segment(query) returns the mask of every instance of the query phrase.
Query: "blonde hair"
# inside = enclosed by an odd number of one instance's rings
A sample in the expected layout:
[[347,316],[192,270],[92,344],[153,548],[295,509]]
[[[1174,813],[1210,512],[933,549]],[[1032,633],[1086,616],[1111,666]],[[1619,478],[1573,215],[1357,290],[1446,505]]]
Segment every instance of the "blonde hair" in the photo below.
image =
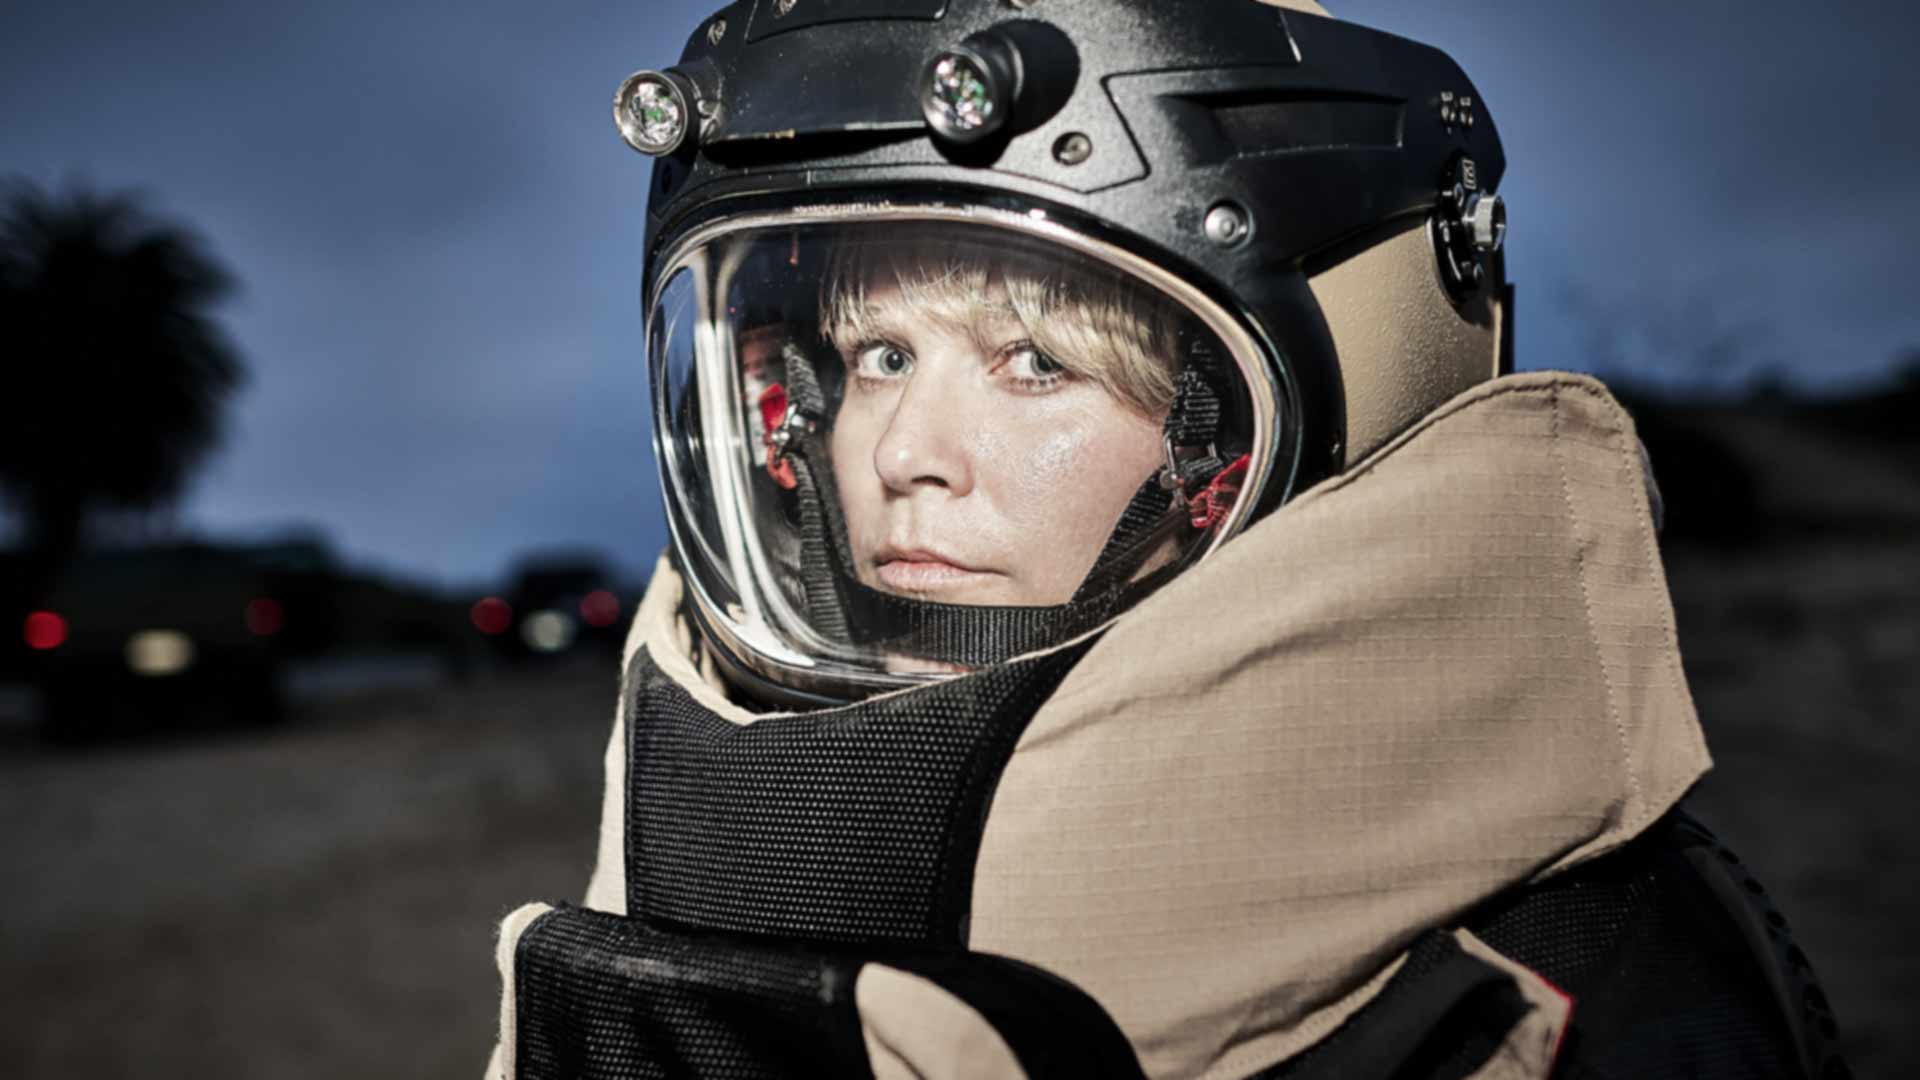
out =
[[944,244],[926,239],[904,244],[856,242],[844,245],[833,255],[822,289],[821,318],[825,335],[842,353],[880,336],[876,317],[882,308],[869,298],[875,283],[892,283],[912,316],[967,331],[977,327],[982,313],[997,313],[988,297],[996,285],[1005,290],[1007,314],[1020,324],[1033,346],[1145,416],[1162,417],[1172,405],[1179,366],[1177,355],[1178,319],[1171,303],[1111,271],[1084,273],[1063,263],[1022,256],[969,239]]

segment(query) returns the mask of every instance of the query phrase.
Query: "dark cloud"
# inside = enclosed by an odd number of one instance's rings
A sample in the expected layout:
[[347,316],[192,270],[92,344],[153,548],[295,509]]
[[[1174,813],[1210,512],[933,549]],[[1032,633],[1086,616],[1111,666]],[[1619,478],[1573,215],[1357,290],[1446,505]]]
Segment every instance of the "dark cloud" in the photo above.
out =
[[231,450],[202,481],[188,517],[215,528],[262,528],[289,521],[323,522],[352,554],[445,579],[496,574],[515,551],[536,544],[592,543],[643,569],[664,537],[654,509],[637,304],[644,163],[616,140],[608,117],[612,88],[633,68],[669,62],[699,11],[695,5],[570,5],[557,12],[506,4],[464,5],[453,14],[385,5],[74,5],[44,6],[12,24],[0,63],[0,94],[12,119],[0,135],[0,168],[52,184],[76,175],[99,187],[143,187],[161,212],[194,222],[247,285],[228,318],[257,375],[240,409]]
[[[1920,335],[1920,306],[1911,302],[1911,281],[1920,280],[1920,216],[1909,205],[1920,174],[1920,141],[1907,136],[1920,109],[1920,75],[1906,57],[1920,22],[1912,6],[1885,2],[1811,5],[1799,1],[1433,5],[1390,0],[1356,0],[1336,5],[1340,14],[1438,44],[1457,57],[1482,89],[1508,148],[1513,273],[1523,285],[1519,353],[1528,365],[1585,367],[1597,361],[1582,351],[1596,329],[1582,324],[1600,311],[1622,321],[1700,326],[1697,342],[1725,340],[1718,328],[1741,325],[1754,348],[1735,357],[1710,349],[1666,351],[1647,343],[1617,352],[1613,362],[1637,378],[1681,384],[1723,381],[1731,367],[1816,387],[1874,377]],[[1607,327],[1602,336],[1623,340],[1619,327]]]
[[[432,9],[366,2],[137,4],[80,1],[11,11],[0,49],[0,172],[149,190],[157,211],[194,222],[246,284],[228,323],[255,368],[230,449],[198,486],[187,519],[223,531],[319,521],[354,555],[448,580],[498,574],[515,552],[541,544],[593,544],[644,570],[664,538],[654,487],[637,294],[646,164],[615,139],[608,114],[612,88],[632,69],[669,63],[709,5],[676,0],[535,7],[498,1]],[[1336,12],[1447,48],[1477,80],[1510,147],[1514,274],[1522,281],[1520,356],[1532,366],[1611,365],[1676,381],[1725,379],[1725,366],[1778,366],[1807,381],[1868,375],[1920,337],[1910,283],[1920,277],[1920,215],[1909,209],[1920,149],[1912,135],[1920,88],[1906,57],[1916,19],[1903,4],[1429,4],[1355,0]],[[1682,346],[1690,311],[1715,328],[1691,343],[1734,341],[1733,354]],[[1659,332],[1595,333],[1612,322],[1649,324]]]

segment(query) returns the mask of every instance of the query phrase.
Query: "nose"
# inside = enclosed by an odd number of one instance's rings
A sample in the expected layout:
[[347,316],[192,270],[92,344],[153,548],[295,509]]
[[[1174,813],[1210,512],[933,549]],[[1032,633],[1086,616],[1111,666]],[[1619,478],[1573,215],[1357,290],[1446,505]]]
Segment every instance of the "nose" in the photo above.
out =
[[924,357],[920,366],[906,382],[874,450],[874,468],[887,489],[905,495],[928,486],[946,489],[951,495],[960,496],[971,492],[974,480],[971,442],[973,425],[964,406],[964,375],[970,365],[929,362]]

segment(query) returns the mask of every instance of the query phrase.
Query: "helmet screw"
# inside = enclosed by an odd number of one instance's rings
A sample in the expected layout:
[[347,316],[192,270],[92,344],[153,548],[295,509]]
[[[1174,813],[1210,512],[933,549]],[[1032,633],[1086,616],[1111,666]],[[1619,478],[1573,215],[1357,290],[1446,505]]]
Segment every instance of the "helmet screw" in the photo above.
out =
[[1083,133],[1075,131],[1061,136],[1054,144],[1053,155],[1060,164],[1068,166],[1078,165],[1088,160],[1094,150],[1091,139]]
[[728,27],[725,18],[716,18],[710,24],[707,30],[706,38],[710,45],[718,45],[724,38]]
[[1243,241],[1250,234],[1250,221],[1245,211],[1234,202],[1220,202],[1208,211],[1203,224],[1205,234],[1212,242],[1221,247],[1232,247]]
[[791,13],[797,4],[798,0],[775,0],[774,7],[774,14],[776,18],[783,17]]
[[645,70],[631,75],[621,84],[614,97],[613,110],[615,123],[623,139],[636,150],[651,156],[671,154],[682,145],[691,130],[694,99],[692,88],[683,77],[664,72]]

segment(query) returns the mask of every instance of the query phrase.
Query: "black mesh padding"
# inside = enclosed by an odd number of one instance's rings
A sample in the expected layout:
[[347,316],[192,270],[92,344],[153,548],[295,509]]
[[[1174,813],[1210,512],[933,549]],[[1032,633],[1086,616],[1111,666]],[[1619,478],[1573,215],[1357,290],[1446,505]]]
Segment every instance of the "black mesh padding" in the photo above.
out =
[[522,935],[515,956],[515,1080],[637,1080],[641,1078],[696,1077],[723,1080],[804,1076],[861,1076],[870,1074],[852,991],[859,963],[796,949],[755,948],[738,942],[680,936],[655,930],[640,921],[574,908],[559,908],[538,918]]
[[976,854],[991,793],[1020,733],[1086,648],[1078,646],[923,687],[906,694],[819,712],[767,717],[743,726],[715,716],[659,671],[642,649],[628,672],[627,888],[629,913],[677,925],[826,942],[911,941],[944,945],[964,945]]
[[[1837,1050],[1833,1015],[1804,955],[1791,941],[1784,918],[1766,902],[1764,890],[1704,828],[1677,811],[1620,850],[1539,884],[1502,895],[1468,917],[1462,924],[1499,952],[1537,972],[1574,999],[1571,1021],[1560,1045],[1554,1076],[1568,1080],[1610,1080],[1669,1076],[1716,1080],[1804,1077],[1839,1080],[1850,1075]],[[1294,1079],[1356,1075],[1439,1080],[1465,1075],[1490,1052],[1505,1028],[1479,989],[1464,994],[1445,960],[1451,931],[1440,929],[1423,936],[1381,993],[1320,1044],[1261,1075]],[[1417,1051],[1402,1054],[1412,1031],[1435,1018]]]
[[1112,1019],[1086,992],[1038,968],[1011,959],[956,950],[890,949],[881,953],[827,951],[717,935],[681,935],[626,917],[562,906],[531,923],[515,953],[515,1080],[631,1080],[643,1077],[743,1078],[870,1075],[855,992],[858,974],[872,960],[930,980],[966,1004],[996,1031],[1028,1076],[1056,1080],[1141,1077],[1131,1046]]

